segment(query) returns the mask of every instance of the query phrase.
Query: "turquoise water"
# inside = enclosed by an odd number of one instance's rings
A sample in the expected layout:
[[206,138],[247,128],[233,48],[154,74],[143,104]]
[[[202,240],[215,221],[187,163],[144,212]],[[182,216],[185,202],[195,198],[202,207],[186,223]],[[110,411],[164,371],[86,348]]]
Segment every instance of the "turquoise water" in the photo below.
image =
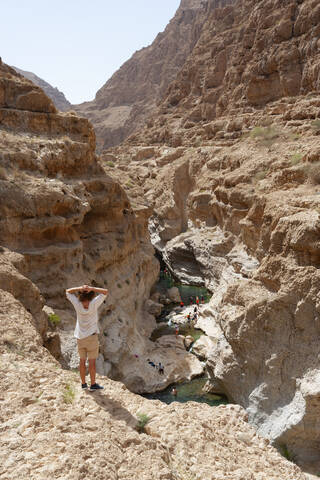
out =
[[190,305],[190,296],[192,296],[195,302],[196,295],[200,300],[202,295],[204,298],[204,303],[208,303],[211,297],[211,295],[205,287],[201,287],[193,285],[186,285],[179,283],[175,282],[170,275],[171,274],[166,274],[161,270],[159,280],[157,286],[157,290],[164,294],[168,289],[174,286],[179,288],[180,294],[183,301],[185,305]]
[[144,394],[143,397],[150,399],[157,399],[167,404],[169,404],[175,401],[182,403],[185,403],[189,401],[194,401],[200,403],[206,403],[212,406],[217,406],[221,404],[227,404],[228,402],[226,398],[222,396],[203,392],[202,389],[207,380],[205,377],[201,377],[193,379],[189,382],[184,383],[175,385],[177,392],[177,396],[172,395],[171,390],[172,392],[173,387],[172,385],[165,390],[160,392],[156,392],[151,394]]
[[[212,406],[228,403],[227,399],[222,396],[203,392],[202,389],[207,380],[204,376],[187,382],[175,385],[177,392],[177,396],[172,395],[173,384],[163,391],[142,395],[146,398],[151,399],[157,399],[169,404],[174,401],[182,403],[193,401],[200,403],[206,403]],[[209,302],[211,296],[206,288],[190,285],[183,285],[176,282],[172,279],[170,275],[161,271],[159,281],[157,285],[157,291],[164,295],[168,288],[175,286],[179,288],[181,298],[185,305],[190,305],[190,295],[195,301],[197,295],[200,300],[202,295],[205,303]],[[175,327],[167,324],[160,326],[153,331],[150,339],[154,341],[165,335],[175,335]],[[184,325],[179,325],[179,333],[185,336],[190,335],[196,340],[205,333],[202,330],[193,328],[193,325],[187,323]],[[171,303],[164,308],[160,317],[158,317],[157,322],[167,322],[169,313],[177,307],[177,304]]]
[[[157,291],[164,295],[168,289],[174,286],[178,287],[180,292],[181,298],[185,305],[190,305],[190,297],[193,297],[194,303],[197,295],[201,301],[202,296],[205,303],[209,302],[211,296],[206,288],[192,285],[185,285],[175,282],[172,278],[170,274],[166,274],[161,270],[159,280],[157,284]],[[152,332],[150,339],[154,341],[162,336],[175,334],[175,326],[161,325]],[[192,324],[179,325],[179,333],[185,336],[190,335],[196,340],[203,334],[202,330],[194,328]],[[176,303],[172,303],[165,306],[161,314],[157,319],[157,323],[167,322],[169,313],[173,311],[175,308],[179,308]]]

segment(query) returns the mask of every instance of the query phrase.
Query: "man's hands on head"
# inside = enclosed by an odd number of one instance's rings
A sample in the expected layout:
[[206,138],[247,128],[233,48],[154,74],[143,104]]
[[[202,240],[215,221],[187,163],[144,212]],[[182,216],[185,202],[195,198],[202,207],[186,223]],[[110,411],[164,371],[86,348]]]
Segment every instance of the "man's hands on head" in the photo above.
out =
[[92,291],[96,293],[107,295],[108,294],[108,290],[106,289],[90,286],[86,285],[83,285],[79,287],[70,288],[65,291],[68,293],[84,292],[88,292]]

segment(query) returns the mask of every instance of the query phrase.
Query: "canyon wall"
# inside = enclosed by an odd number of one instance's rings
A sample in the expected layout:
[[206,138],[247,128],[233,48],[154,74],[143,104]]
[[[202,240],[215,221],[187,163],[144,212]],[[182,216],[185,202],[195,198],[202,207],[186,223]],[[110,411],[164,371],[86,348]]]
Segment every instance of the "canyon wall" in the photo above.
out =
[[284,3],[279,1],[257,2],[239,1],[234,4],[212,10],[192,53],[155,113],[142,130],[132,135],[124,145],[105,152],[103,156],[105,170],[121,182],[133,204],[146,205],[153,209],[149,224],[152,241],[165,258],[169,267],[180,280],[208,285],[214,296],[198,325],[215,336],[216,348],[212,351],[208,362],[212,389],[224,393],[247,409],[250,420],[263,435],[285,447],[296,461],[314,472],[319,471],[320,459],[317,447],[320,430],[316,421],[320,396],[318,379],[319,291],[319,157],[320,106],[319,7],[317,2],[309,0]]
[[[74,319],[71,325],[64,293],[66,287],[88,281],[108,287],[110,293],[101,312],[102,367],[134,388],[161,388],[164,384],[145,368],[144,354],[158,355],[169,371],[165,376],[170,381],[178,381],[194,358],[176,345],[174,349],[147,341],[147,331],[154,327],[154,319],[144,307],[159,268],[146,232],[147,208],[137,207],[133,210],[123,189],[104,172],[95,154],[94,132],[88,121],[69,114],[60,114],[42,90],[0,61],[0,317],[1,389],[0,476],[3,480],[27,478],[62,477],[68,480],[107,478],[114,479],[171,480],[193,476],[202,479],[220,480],[227,476],[235,480],[257,475],[260,480],[281,477],[293,480],[305,480],[305,476],[298,467],[289,463],[247,424],[247,415],[241,407],[232,405],[217,407],[175,404],[168,406],[161,402],[147,400],[128,391],[124,384],[97,376],[107,392],[91,393],[81,390],[78,373],[63,368],[49,352],[61,355],[57,333],[72,337]],[[61,315],[63,329],[51,330],[50,308]],[[141,417],[148,420],[141,433]],[[66,339],[62,338],[62,351]]]
[[[134,390],[147,391],[162,388],[173,381],[201,373],[202,367],[196,358],[188,354],[184,349],[152,342],[148,339],[156,324],[149,298],[151,288],[158,278],[159,269],[147,229],[148,208],[144,207],[133,209],[123,189],[109,176],[105,174],[95,154],[95,134],[88,120],[71,114],[58,113],[53,104],[40,89],[10,68],[0,63],[0,126],[1,130],[0,209],[0,242],[7,262],[1,286],[19,299],[35,315],[45,343],[48,339],[45,314],[41,311],[44,301],[62,320],[59,330],[64,361],[70,366],[76,366],[78,361],[73,333],[75,320],[73,309],[65,297],[65,288],[86,283],[108,288],[109,294],[101,310],[100,333],[101,354],[98,363],[99,371],[121,380]],[[160,378],[146,362],[147,356],[166,365],[166,375]],[[8,281],[9,272],[13,273],[13,279]]]
[[111,78],[97,93],[94,100],[73,107],[78,113],[89,118],[95,129],[97,137],[97,149],[101,150],[118,144],[141,125],[151,113],[171,82],[173,81],[199,37],[206,14],[206,2],[199,0],[185,0],[181,4],[174,17],[163,32],[158,34],[152,45],[137,51]]
[[71,110],[71,104],[66,98],[64,94],[55,87],[54,87],[47,82],[36,75],[34,73],[22,70],[16,67],[13,67],[17,72],[25,77],[36,85],[40,87],[45,93],[53,102],[57,109],[63,111],[67,111]]
[[132,138],[133,143],[140,142],[150,144],[163,142],[175,146],[183,144],[191,146],[203,136],[205,130],[207,138],[214,138],[220,129],[216,119],[226,116],[233,119],[235,128],[230,124],[230,133],[240,128],[235,126],[243,121],[243,117],[253,117],[266,103],[319,90],[320,86],[319,53],[319,6],[317,0],[281,2],[277,0],[260,1],[238,0],[235,4],[220,8],[212,8],[207,16],[198,41],[175,80],[171,83],[157,113],[149,120],[145,129]]

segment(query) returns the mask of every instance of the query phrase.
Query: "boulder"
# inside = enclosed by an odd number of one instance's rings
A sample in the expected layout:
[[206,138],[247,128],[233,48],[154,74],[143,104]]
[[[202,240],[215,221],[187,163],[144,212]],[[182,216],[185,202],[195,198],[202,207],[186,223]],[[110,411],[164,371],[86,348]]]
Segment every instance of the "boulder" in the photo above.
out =
[[206,335],[202,335],[193,345],[192,352],[198,357],[202,360],[204,359],[208,359],[213,349],[215,348],[216,342],[208,336]]
[[175,303],[180,303],[181,301],[180,291],[179,291],[178,287],[171,287],[171,288],[167,290],[167,295],[170,300]]
[[187,350],[188,350],[194,341],[194,338],[192,336],[188,335],[184,338],[184,343]]
[[145,310],[152,315],[156,316],[156,317],[160,316],[163,306],[163,304],[155,302],[152,300],[150,299],[145,302]]

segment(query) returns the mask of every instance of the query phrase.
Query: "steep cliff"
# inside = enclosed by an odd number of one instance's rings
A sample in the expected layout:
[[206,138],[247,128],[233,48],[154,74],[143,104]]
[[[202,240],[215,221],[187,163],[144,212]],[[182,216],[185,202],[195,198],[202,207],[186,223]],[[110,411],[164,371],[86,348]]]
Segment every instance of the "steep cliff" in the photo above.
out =
[[[163,142],[175,145],[183,144],[192,145],[202,137],[208,139],[221,138],[221,129],[215,119],[223,117],[232,117],[239,125],[236,129],[231,126],[228,131],[239,130],[242,122],[251,119],[269,102],[300,95],[319,90],[320,85],[319,68],[319,3],[315,0],[281,2],[277,0],[259,1],[239,0],[223,8],[217,8],[218,2],[209,2],[207,21],[203,27],[198,41],[177,77],[171,84],[159,110],[140,135],[139,140],[148,144]],[[286,102],[283,102],[279,108],[286,109]]]
[[66,99],[65,95],[55,87],[53,87],[47,82],[36,75],[34,73],[22,70],[16,67],[13,67],[17,72],[25,77],[41,88],[50,99],[51,99],[58,110],[65,111],[71,110],[71,106],[70,102]]
[[320,22],[318,2],[312,0],[284,2],[278,0],[253,2],[239,0],[232,5],[211,9],[197,44],[177,78],[168,89],[168,94],[144,129],[131,136],[125,145],[110,150],[103,155],[106,171],[122,182],[132,202],[153,207],[149,225],[152,241],[176,276],[183,280],[207,285],[215,295],[197,324],[216,338],[208,363],[211,375],[211,388],[224,392],[247,409],[250,421],[268,438],[285,446],[295,459],[315,473],[319,471],[320,459],[317,447],[320,431],[316,422],[320,395],[317,339],[319,335],[319,186],[320,78],[319,33]]
[[[175,403],[169,406],[157,401],[151,401],[129,392],[125,386],[100,376],[99,381],[105,388],[104,392],[82,392],[77,373],[63,369],[43,345],[50,347],[59,346],[49,327],[50,319],[42,309],[44,301],[60,313],[65,331],[68,326],[64,287],[90,280],[109,287],[110,295],[101,313],[103,360],[111,360],[108,369],[132,387],[143,388],[147,383],[159,387],[161,383],[146,372],[143,356],[147,352],[158,356],[165,364],[172,350],[146,340],[146,330],[153,327],[153,317],[144,310],[144,302],[158,271],[151,246],[146,236],[146,211],[132,210],[124,192],[118,184],[104,173],[94,153],[94,132],[87,120],[59,113],[40,89],[0,61],[0,350],[1,356],[0,401],[0,476],[2,480],[57,478],[68,480],[99,479],[183,480],[189,478],[221,480],[227,477],[234,480],[246,478],[302,480],[306,478],[299,468],[286,460],[247,424],[247,415],[241,407],[233,405],[214,408],[204,405]],[[172,370],[175,380],[179,379],[178,366],[195,358],[176,350]],[[143,433],[137,433],[139,415],[148,422]]]
[[[101,309],[100,334],[101,353],[98,364],[100,372],[122,380],[131,388],[138,391],[152,390],[163,387],[175,380],[201,373],[202,368],[198,360],[183,349],[152,342],[148,339],[155,326],[155,318],[150,313],[149,291],[157,279],[159,268],[147,230],[147,208],[132,209],[125,193],[118,183],[105,174],[95,154],[95,135],[88,120],[69,114],[57,113],[53,104],[40,89],[10,68],[1,63],[0,68],[0,174],[0,243],[9,259],[2,277],[1,287],[17,297],[34,314],[45,342],[47,341],[46,321],[41,310],[43,301],[61,317],[60,334],[62,352],[65,362],[74,367],[78,362],[74,335],[74,314],[63,293],[66,287],[85,283],[106,286],[110,295]],[[166,365],[166,374],[159,378],[145,361],[148,356]]]
[[165,92],[169,84],[173,81],[198,39],[206,13],[206,2],[199,0],[183,0],[174,17],[163,32],[159,34],[151,45],[135,53],[111,78],[97,93],[94,101],[81,104],[73,107],[78,112],[91,120],[96,132],[98,149],[101,150],[118,144],[139,127],[143,124]]

